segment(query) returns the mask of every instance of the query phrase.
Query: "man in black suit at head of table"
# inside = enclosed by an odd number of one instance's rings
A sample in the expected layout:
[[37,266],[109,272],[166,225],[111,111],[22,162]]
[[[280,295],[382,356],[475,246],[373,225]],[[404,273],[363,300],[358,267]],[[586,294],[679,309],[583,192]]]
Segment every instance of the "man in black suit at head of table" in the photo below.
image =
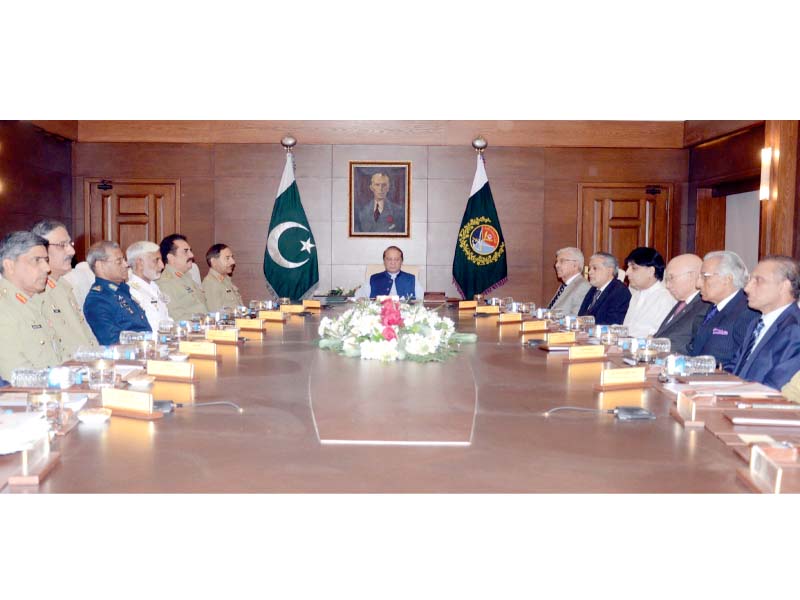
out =
[[618,263],[616,258],[608,253],[601,252],[592,255],[589,262],[588,278],[592,286],[583,299],[578,315],[583,316],[590,315],[595,317],[595,323],[601,325],[622,324],[628,309],[631,295],[627,287],[617,278],[618,272]]
[[654,336],[671,339],[671,351],[680,354],[686,354],[688,345],[701,325],[707,312],[711,308],[711,304],[703,300],[696,286],[697,279],[702,267],[702,259],[694,254],[685,254],[674,257],[669,263],[666,268],[664,280],[665,286],[678,302],[667,315]]
[[687,349],[690,356],[713,355],[726,371],[733,371],[735,364],[735,357],[740,347],[744,345],[748,329],[753,320],[758,320],[760,313],[748,307],[748,300],[742,289],[748,279],[748,271],[742,260],[734,251],[718,251],[705,254],[696,284],[703,300],[715,304],[709,310]]

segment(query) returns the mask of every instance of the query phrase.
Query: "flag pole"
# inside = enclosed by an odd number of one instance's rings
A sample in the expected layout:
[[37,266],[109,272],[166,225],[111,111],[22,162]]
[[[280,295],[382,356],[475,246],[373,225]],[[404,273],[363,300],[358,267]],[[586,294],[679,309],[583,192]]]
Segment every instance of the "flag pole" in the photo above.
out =
[[488,143],[483,136],[479,134],[476,138],[472,140],[472,145],[478,154],[483,155],[484,151],[487,147]]

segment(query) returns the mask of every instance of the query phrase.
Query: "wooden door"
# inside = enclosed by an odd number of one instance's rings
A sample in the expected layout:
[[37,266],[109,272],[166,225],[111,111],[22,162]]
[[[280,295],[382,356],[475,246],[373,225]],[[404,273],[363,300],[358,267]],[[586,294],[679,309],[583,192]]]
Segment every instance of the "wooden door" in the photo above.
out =
[[131,243],[142,240],[148,240],[157,243],[167,235],[179,232],[180,214],[180,180],[139,180],[86,178],[84,182],[85,218],[86,225],[85,250],[93,243],[102,240],[110,240],[118,242],[124,251]]
[[659,251],[666,260],[671,259],[670,234],[673,184],[647,184],[579,184],[578,244],[587,260],[594,252],[607,252],[613,254],[622,263],[631,250],[639,246],[649,246]]

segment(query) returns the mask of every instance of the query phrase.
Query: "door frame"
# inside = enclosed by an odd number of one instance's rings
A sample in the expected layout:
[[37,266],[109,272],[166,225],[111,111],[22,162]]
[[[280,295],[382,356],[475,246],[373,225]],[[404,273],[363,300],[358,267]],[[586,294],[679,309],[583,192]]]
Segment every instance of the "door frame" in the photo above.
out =
[[157,178],[101,177],[83,177],[84,222],[84,256],[88,251],[90,244],[88,228],[90,221],[91,197],[91,185],[95,183],[100,183],[103,181],[107,181],[112,184],[128,184],[126,183],[139,184],[174,185],[176,192],[175,205],[176,233],[180,233],[181,213],[181,194],[180,179]]

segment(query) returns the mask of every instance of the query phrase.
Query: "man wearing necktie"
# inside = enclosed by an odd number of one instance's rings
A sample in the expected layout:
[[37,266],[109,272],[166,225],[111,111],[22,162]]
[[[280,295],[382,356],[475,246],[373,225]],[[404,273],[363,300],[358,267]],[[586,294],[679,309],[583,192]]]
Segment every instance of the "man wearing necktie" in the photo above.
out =
[[667,315],[653,337],[662,337],[670,339],[672,352],[681,354],[685,354],[689,343],[699,328],[711,306],[701,298],[700,294],[696,287],[696,281],[702,265],[702,259],[694,254],[685,254],[674,257],[669,263],[666,268],[664,280],[665,286],[678,302]]
[[759,382],[779,390],[800,370],[800,309],[796,303],[800,294],[800,267],[797,262],[787,256],[768,256],[757,265],[744,289],[747,295],[749,307],[761,312],[761,317],[752,322],[745,336],[745,342],[736,354],[734,373],[746,380]]
[[591,286],[582,275],[584,264],[584,256],[580,249],[573,247],[566,247],[557,251],[555,265],[556,274],[562,283],[549,303],[547,308],[564,310],[567,315],[577,315],[584,298]]
[[589,281],[592,286],[585,296],[578,313],[579,316],[591,315],[595,317],[595,323],[601,325],[622,324],[628,309],[631,295],[627,287],[618,278],[618,265],[617,260],[612,254],[602,252],[594,254],[590,259],[588,273]]
[[709,310],[687,348],[688,354],[693,356],[704,355],[713,355],[726,371],[732,371],[735,365],[734,360],[737,352],[745,342],[748,329],[753,321],[758,319],[760,313],[748,307],[747,298],[742,289],[748,278],[748,271],[742,260],[734,251],[718,251],[705,254],[696,284],[704,301],[714,304]]

